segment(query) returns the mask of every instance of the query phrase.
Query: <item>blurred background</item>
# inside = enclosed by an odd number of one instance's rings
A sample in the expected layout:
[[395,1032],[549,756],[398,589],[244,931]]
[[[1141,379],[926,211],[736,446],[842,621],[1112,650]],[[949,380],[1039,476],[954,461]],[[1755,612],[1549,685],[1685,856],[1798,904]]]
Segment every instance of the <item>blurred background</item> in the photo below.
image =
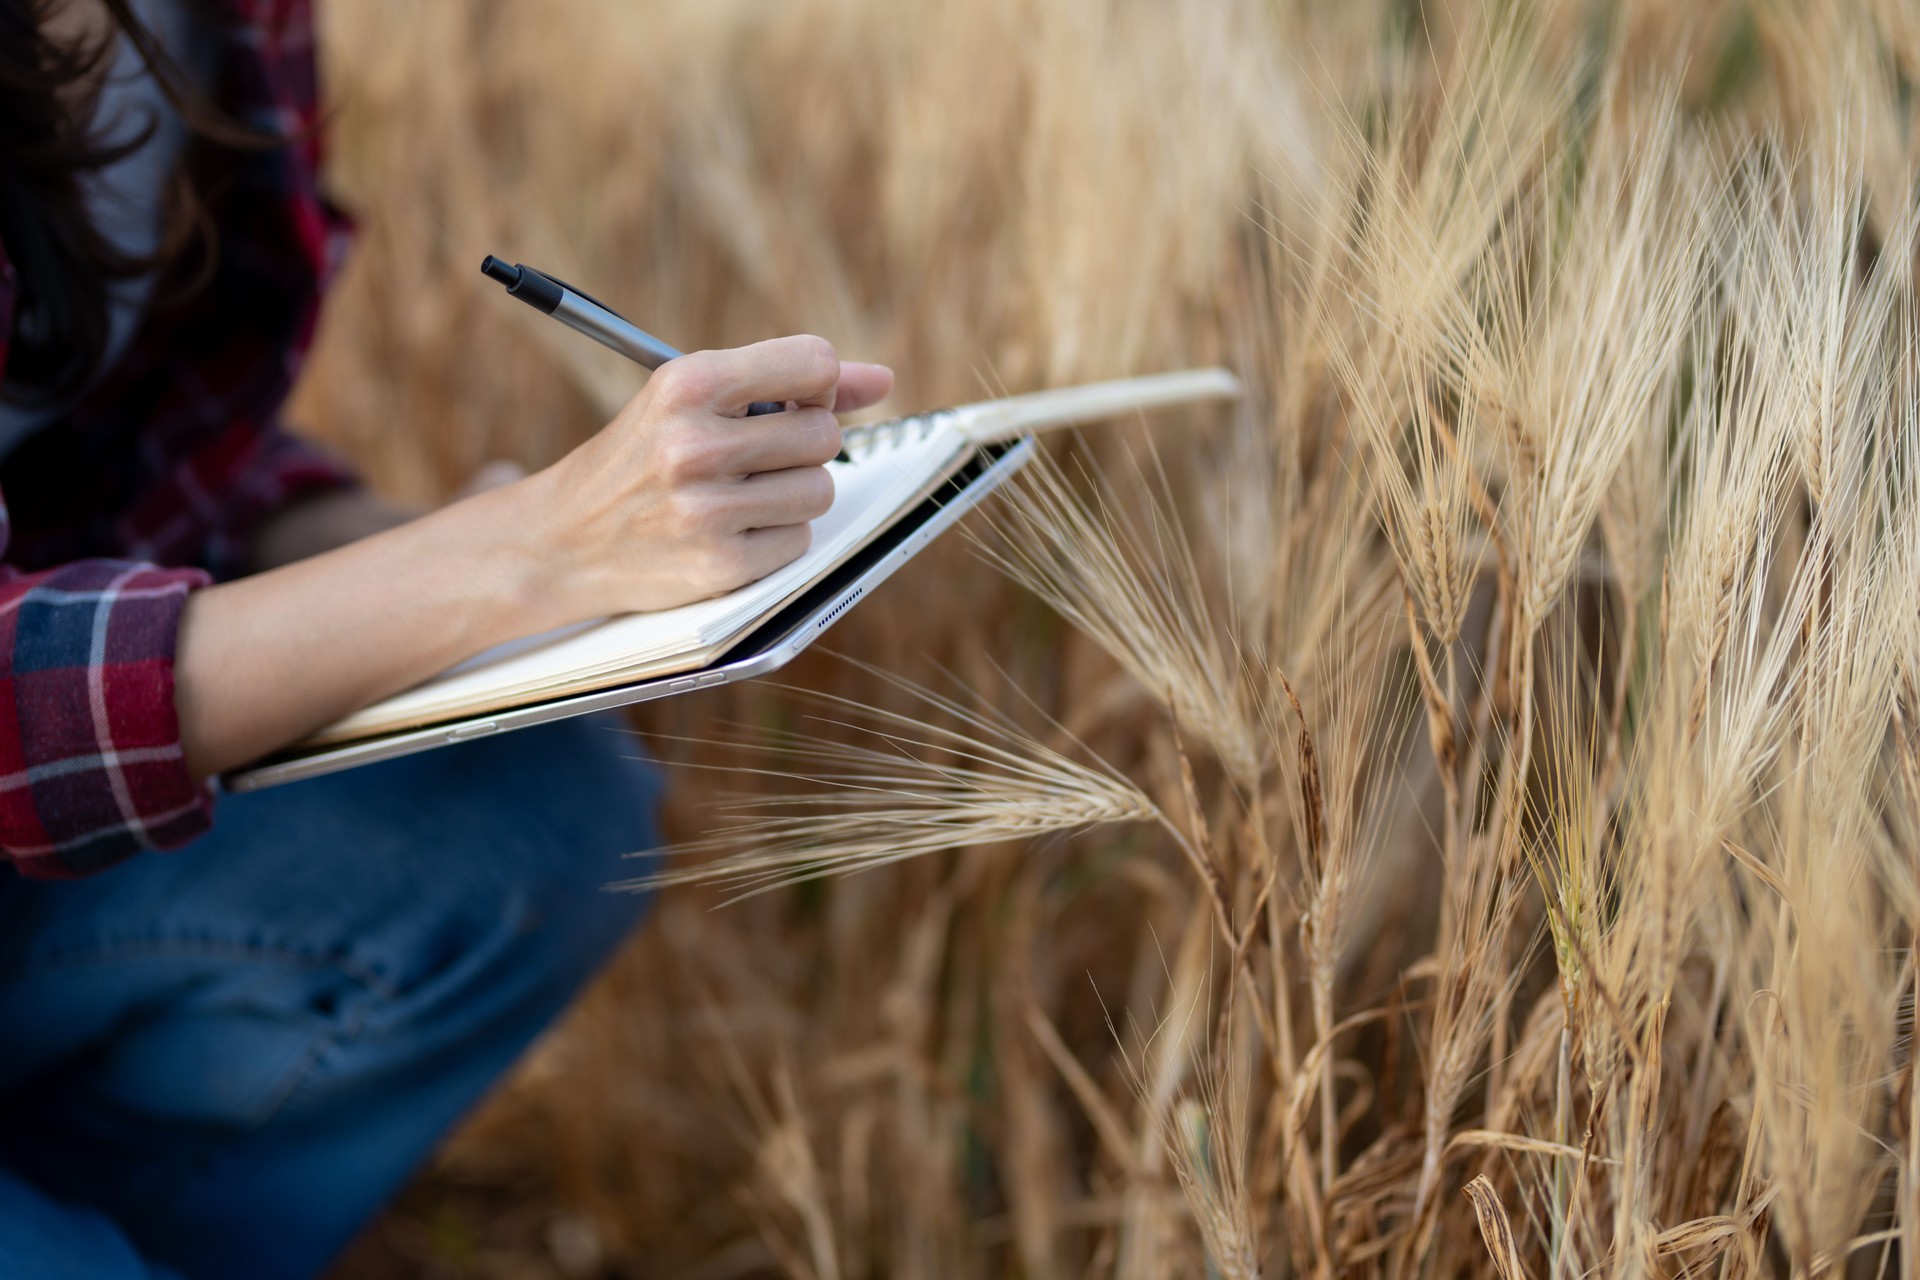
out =
[[[1342,148],[1384,96],[1432,102],[1476,32],[1517,7],[1536,55],[1514,102],[1565,102],[1611,77],[1675,85],[1684,111],[1714,137],[1813,127],[1831,90],[1808,32],[1869,25],[1912,73],[1920,27],[1910,0],[1800,7],[1735,0],[1450,0],[422,0],[321,2],[334,193],[360,224],[292,414],[397,499],[435,502],[493,458],[542,466],[597,429],[641,383],[638,370],[504,299],[477,272],[489,252],[555,272],[687,350],[810,331],[899,373],[883,416],[1075,381],[1221,362],[1249,377],[1249,405],[1161,417],[1051,447],[1151,479],[1129,487],[1177,510],[1209,584],[1285,569],[1229,555],[1250,517],[1232,480],[1268,423],[1328,376],[1297,362],[1299,232],[1347,190]],[[1214,1275],[1179,1225],[1145,1261],[1125,1225],[1175,1211],[1178,1181],[1154,1146],[1112,1025],[1162,1012],[1201,897],[1178,853],[1125,831],[952,853],[729,904],[701,887],[662,893],[647,928],[338,1269],[343,1278]],[[835,627],[831,648],[1067,732],[1135,776],[1179,784],[1151,695],[954,535]],[[756,684],[654,703],[636,718],[637,744],[671,766],[671,834],[697,837],[748,779],[699,767],[748,757],[709,742],[791,729],[799,713],[788,691]],[[1371,898],[1347,984],[1384,1000],[1432,937],[1418,910],[1434,845],[1415,812],[1378,865],[1395,888]],[[887,706],[899,692],[826,654],[811,654],[781,679]],[[1866,180],[1902,192],[1914,138],[1890,125],[1867,138]],[[1391,1074],[1414,1071],[1418,1049],[1386,1033],[1355,1051]],[[1472,1209],[1449,1182],[1446,1230],[1473,1231]],[[1407,1169],[1359,1163],[1353,1176],[1406,1179]]]

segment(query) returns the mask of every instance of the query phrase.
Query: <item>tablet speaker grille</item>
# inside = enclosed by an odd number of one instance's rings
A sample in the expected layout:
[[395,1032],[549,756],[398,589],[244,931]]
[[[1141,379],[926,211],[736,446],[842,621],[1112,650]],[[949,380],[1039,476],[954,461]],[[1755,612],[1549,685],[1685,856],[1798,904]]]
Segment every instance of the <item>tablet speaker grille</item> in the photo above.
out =
[[817,630],[825,628],[833,622],[864,594],[864,587],[857,590],[819,619],[815,626]]

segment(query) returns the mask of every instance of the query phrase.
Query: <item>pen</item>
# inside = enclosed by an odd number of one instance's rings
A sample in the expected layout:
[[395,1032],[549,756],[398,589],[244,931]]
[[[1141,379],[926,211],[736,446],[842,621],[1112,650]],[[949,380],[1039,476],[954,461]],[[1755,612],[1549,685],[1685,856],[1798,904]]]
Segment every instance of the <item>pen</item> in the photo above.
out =
[[[505,286],[508,294],[650,370],[682,355],[681,351],[651,335],[579,289],[524,264],[509,265],[493,255],[487,255],[480,270],[489,278]],[[747,409],[748,416],[761,416],[784,411],[781,402],[752,402]],[[836,456],[837,461],[851,461],[844,448]]]

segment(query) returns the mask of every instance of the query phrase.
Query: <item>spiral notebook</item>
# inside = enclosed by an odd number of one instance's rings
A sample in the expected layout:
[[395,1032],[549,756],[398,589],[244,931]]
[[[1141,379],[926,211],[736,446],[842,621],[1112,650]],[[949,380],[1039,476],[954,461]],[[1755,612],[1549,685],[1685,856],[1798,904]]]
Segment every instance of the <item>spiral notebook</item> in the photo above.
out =
[[489,650],[425,683],[345,718],[308,739],[307,746],[339,744],[468,716],[481,715],[703,667],[880,535],[957,472],[982,448],[1040,430],[1183,403],[1237,396],[1240,382],[1224,369],[1204,369],[1067,388],[1006,398],[846,430],[846,460],[827,464],[837,486],[831,510],[813,522],[811,548],[802,557],[763,579],[728,594],[663,611],[623,615],[550,632]]

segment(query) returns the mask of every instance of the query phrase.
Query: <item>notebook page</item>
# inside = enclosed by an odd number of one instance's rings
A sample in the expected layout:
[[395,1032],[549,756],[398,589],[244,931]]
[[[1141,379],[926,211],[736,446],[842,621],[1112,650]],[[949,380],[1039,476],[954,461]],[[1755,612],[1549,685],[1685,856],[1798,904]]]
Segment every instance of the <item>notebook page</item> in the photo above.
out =
[[[812,524],[812,543],[807,554],[769,576],[727,595],[658,612],[625,615],[512,642],[476,656],[434,679],[337,722],[308,741],[340,741],[539,699],[554,690],[612,686],[635,676],[704,665],[710,650],[739,637],[860,549],[970,453],[972,445],[948,423],[934,423],[927,431],[876,443],[858,452],[852,462],[828,464],[837,486],[832,508]],[[664,662],[681,654],[690,658],[678,668]]]

